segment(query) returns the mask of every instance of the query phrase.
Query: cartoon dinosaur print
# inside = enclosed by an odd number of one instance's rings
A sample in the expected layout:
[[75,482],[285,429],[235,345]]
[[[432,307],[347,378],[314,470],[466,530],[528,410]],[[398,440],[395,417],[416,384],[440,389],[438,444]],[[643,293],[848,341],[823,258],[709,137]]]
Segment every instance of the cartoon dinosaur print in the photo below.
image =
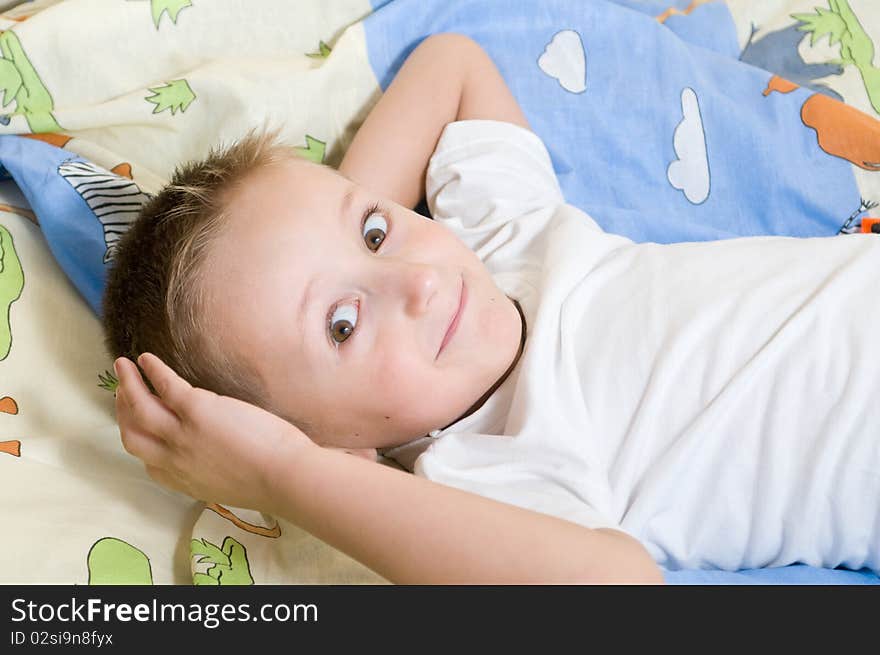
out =
[[[840,228],[837,234],[848,234],[862,231],[862,220],[858,225],[854,225],[857,218],[868,211],[878,206],[878,202],[867,200],[861,197],[859,207],[853,211]],[[863,220],[874,220],[866,215]]]
[[805,62],[798,51],[798,45],[805,36],[793,24],[782,29],[769,32],[757,39],[753,38],[759,29],[753,25],[748,41],[741,53],[739,59],[744,62],[765,70],[783,74],[793,82],[842,101],[844,100],[836,91],[816,81],[833,75],[842,75],[844,71],[843,66],[826,63],[820,64]]
[[816,131],[819,145],[825,152],[847,159],[857,166],[869,171],[880,171],[880,122],[861,112],[856,109],[820,94],[815,94],[806,100],[802,107],[801,114],[803,123]]
[[[8,30],[0,33],[0,51],[3,55],[0,59],[0,91],[3,95],[2,106],[5,107],[12,102],[16,102],[16,108],[13,114],[22,114],[27,121],[31,131],[35,133],[48,132],[56,132],[62,129],[53,116],[54,103],[51,96],[28,59],[15,32]],[[3,114],[0,118],[0,122],[9,123],[9,114]]]
[[194,585],[253,585],[254,581],[252,577],[245,547],[232,537],[226,536],[220,548],[205,539],[192,539],[191,544],[191,553],[197,564],[210,563],[205,572],[194,572],[193,577]]
[[[20,457],[20,452],[21,443],[17,440],[8,440],[6,441],[0,441],[0,453],[4,453],[16,457]],[[18,414],[18,406],[16,402],[13,398],[7,396],[0,399],[0,413],[6,413],[12,415]]]
[[0,361],[4,360],[9,354],[12,344],[11,315],[11,306],[21,295],[24,285],[24,276],[22,266],[15,249],[11,233],[4,226],[0,224]]
[[[822,150],[831,155],[845,159],[867,171],[880,171],[880,121],[852,107],[820,93],[815,93],[807,98],[801,109],[801,119],[804,124],[816,131],[818,144]],[[764,97],[774,92],[785,94],[796,90],[799,86],[774,74],[763,92]]]
[[870,102],[875,112],[880,115],[880,67],[873,66],[874,50],[873,42],[862,26],[849,4],[847,0],[828,0],[829,11],[817,6],[815,13],[792,14],[791,17],[801,22],[798,29],[811,34],[811,45],[828,34],[830,45],[840,44],[840,59],[828,64],[852,65],[857,68],[861,76]]
[[[142,551],[130,543],[114,537],[103,537],[92,545],[87,556],[88,582],[89,586],[108,585],[154,585],[149,557]],[[191,556],[196,558],[196,564],[209,564],[205,572],[194,572],[193,579],[194,585],[254,585],[245,547],[232,537],[226,536],[220,548],[205,539],[192,539],[191,544]]]
[[93,544],[87,556],[87,564],[89,575],[88,584],[92,586],[103,585],[153,585],[151,566],[149,559],[143,552],[134,546],[122,540],[112,537],[104,537]]
[[[68,160],[59,165],[58,172],[78,193],[88,205],[103,227],[106,249],[103,260],[105,264],[112,260],[119,240],[136,219],[141,208],[149,199],[149,195],[145,193],[128,177],[113,173],[90,162]],[[130,166],[122,164],[115,169],[130,173]]]
[[173,24],[177,24],[177,18],[180,11],[188,7],[192,6],[191,0],[151,0],[151,10],[153,21],[157,30],[163,14],[167,13]]
[[294,147],[294,151],[300,156],[313,162],[319,164],[323,162],[326,150],[326,142],[323,142],[307,134],[305,147],[300,146]]
[[147,89],[154,94],[144,99],[156,106],[151,113],[155,114],[170,109],[173,116],[179,110],[183,113],[196,98],[195,94],[185,79],[178,79],[167,83],[163,86]]
[[102,389],[109,391],[115,394],[119,384],[118,378],[108,370],[105,370],[103,374],[99,373],[98,376],[99,381],[97,386]]
[[306,57],[307,56],[311,58],[322,59],[326,59],[330,54],[333,50],[322,40],[320,40],[318,49],[316,52],[306,53]]

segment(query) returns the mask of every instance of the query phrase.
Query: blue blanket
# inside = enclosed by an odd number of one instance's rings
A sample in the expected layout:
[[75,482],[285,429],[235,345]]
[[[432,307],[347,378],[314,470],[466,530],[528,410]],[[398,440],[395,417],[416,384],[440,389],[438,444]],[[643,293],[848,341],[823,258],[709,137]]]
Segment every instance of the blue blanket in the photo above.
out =
[[849,161],[821,150],[815,132],[802,123],[801,108],[815,92],[806,88],[764,94],[773,74],[741,62],[732,20],[724,3],[703,4],[687,16],[673,15],[661,24],[655,17],[673,3],[545,0],[540,3],[468,0],[452,3],[435,0],[396,0],[376,3],[381,8],[365,21],[371,63],[382,86],[387,86],[409,52],[427,33],[445,31],[468,33],[488,51],[509,84],[533,128],[547,145],[566,199],[592,216],[604,229],[641,241],[667,242],[705,240],[754,235],[826,236],[835,234],[862,202]]

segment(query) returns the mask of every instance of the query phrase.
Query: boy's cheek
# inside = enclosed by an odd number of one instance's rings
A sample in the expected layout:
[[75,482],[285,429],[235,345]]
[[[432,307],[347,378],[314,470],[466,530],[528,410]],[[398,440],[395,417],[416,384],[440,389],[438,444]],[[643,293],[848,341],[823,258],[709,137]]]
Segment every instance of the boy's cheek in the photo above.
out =
[[394,386],[412,381],[416,364],[418,360],[413,350],[413,344],[408,335],[399,333],[401,331],[391,327],[383,331],[381,343],[374,344],[369,371],[370,384],[374,387],[368,391],[372,394],[381,394],[392,390]]

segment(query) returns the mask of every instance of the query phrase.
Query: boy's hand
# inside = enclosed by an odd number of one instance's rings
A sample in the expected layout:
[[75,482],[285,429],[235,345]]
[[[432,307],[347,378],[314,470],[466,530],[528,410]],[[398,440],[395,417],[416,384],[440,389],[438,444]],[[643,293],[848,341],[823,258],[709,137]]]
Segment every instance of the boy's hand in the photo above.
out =
[[137,361],[159,395],[152,395],[131,360],[118,358],[114,364],[119,380],[116,398],[117,415],[123,445],[127,451],[144,461],[148,475],[164,486],[183,492],[197,499],[268,511],[272,504],[275,475],[282,475],[278,468],[305,448],[316,447],[306,435],[286,421],[253,405],[192,386],[154,355],[144,353]]

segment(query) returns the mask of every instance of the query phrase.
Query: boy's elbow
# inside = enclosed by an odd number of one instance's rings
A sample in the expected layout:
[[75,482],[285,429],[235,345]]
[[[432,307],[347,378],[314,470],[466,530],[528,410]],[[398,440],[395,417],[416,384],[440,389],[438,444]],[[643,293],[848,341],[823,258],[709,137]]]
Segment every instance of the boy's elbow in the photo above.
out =
[[597,584],[613,584],[652,585],[661,585],[665,584],[665,580],[661,570],[654,561],[649,558],[645,561],[633,562],[620,568],[613,576],[609,576],[608,580],[602,580]]
[[661,585],[666,583],[661,570],[653,560],[641,558],[623,562],[618,566],[597,572],[593,571],[585,575],[583,580],[579,580],[575,584],[622,585]]
[[427,37],[419,44],[418,48],[433,49],[443,51],[445,56],[453,55],[460,57],[462,56],[467,57],[468,53],[472,53],[475,51],[483,52],[482,47],[470,37],[461,33],[449,32],[442,32],[433,34]]
[[441,32],[429,35],[422,41],[420,45],[430,43],[436,45],[441,45],[444,47],[463,47],[465,48],[475,46],[479,47],[477,43],[470,37],[464,34],[455,32]]
[[592,569],[584,575],[588,579],[582,582],[593,584],[625,584],[648,585],[664,584],[665,580],[662,571],[642,544],[631,536],[619,530],[600,528],[595,531],[601,533],[606,540],[606,546],[610,551],[607,559],[602,558],[612,565]]

